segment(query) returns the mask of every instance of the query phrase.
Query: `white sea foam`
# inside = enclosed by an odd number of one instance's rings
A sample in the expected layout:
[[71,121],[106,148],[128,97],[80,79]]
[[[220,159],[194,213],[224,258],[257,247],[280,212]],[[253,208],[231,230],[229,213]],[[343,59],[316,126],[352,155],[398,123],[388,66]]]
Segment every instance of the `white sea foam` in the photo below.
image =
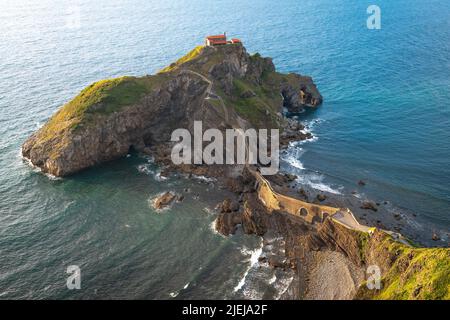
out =
[[338,190],[334,189],[330,186],[320,182],[319,183],[309,182],[308,185],[317,190],[318,190],[338,195],[342,193]]
[[224,238],[227,238],[216,230],[216,225],[217,219],[215,219],[210,223],[209,228],[215,235],[218,235]]
[[213,215],[216,213],[214,210],[208,207],[204,207],[203,210],[205,212],[208,214]]
[[145,159],[147,162],[148,163],[152,164],[155,163],[155,160],[153,156],[145,154],[139,154],[139,158]]
[[294,278],[294,276],[290,276],[290,277],[283,278],[278,280],[278,282],[276,282],[275,281],[274,286],[277,291],[277,295],[273,298],[276,300],[280,299],[282,296],[287,290],[291,284]]
[[155,180],[160,181],[166,181],[168,178],[164,176],[161,175],[161,172],[157,172],[154,176]]
[[358,193],[353,193],[355,194],[351,194],[356,198],[361,199],[362,197],[362,195]]
[[210,231],[211,229],[214,234],[218,234],[217,229],[216,231],[216,227],[217,219],[214,219],[210,224]]
[[304,170],[304,168],[303,163],[298,159],[300,158],[297,158],[293,155],[291,154],[289,155],[283,159],[285,161],[291,166],[298,169],[303,170]]
[[169,296],[173,298],[177,297],[179,294],[181,290],[182,290],[186,290],[189,287],[190,283],[191,282],[189,282],[185,284],[182,289],[178,291],[173,292],[169,293]]
[[19,156],[25,163],[31,167],[34,172],[42,173],[43,174],[49,179],[54,181],[63,179],[62,177],[58,177],[49,173],[42,172],[42,170],[40,167],[36,166],[32,163],[30,159],[27,158],[22,156],[21,151],[19,155]]
[[[333,186],[328,185],[323,182],[323,176],[319,174],[313,174],[301,172],[296,181],[301,184],[309,185],[311,188],[330,193],[337,194],[342,194],[339,190],[332,187]],[[282,160],[288,164],[294,171],[297,170],[305,171],[307,170],[301,161],[301,158],[305,151],[298,143],[294,143],[284,152],[282,156]]]
[[269,285],[271,285],[275,283],[277,279],[276,275],[273,275],[273,276],[268,282]]
[[306,174],[298,176],[296,180],[297,183],[307,185],[316,190],[318,190],[330,193],[340,195],[338,194],[342,194],[340,190],[342,187],[336,188],[324,183],[323,180],[324,179],[323,175],[316,173],[312,173],[314,174]]
[[58,177],[48,173],[44,173],[44,174],[48,179],[56,181],[58,180],[62,180],[62,177]]
[[313,120],[307,121],[304,122],[305,130],[308,130],[309,132],[313,132],[312,131],[316,125],[317,125],[324,122],[326,120],[319,118]]
[[207,177],[202,175],[192,175],[192,178],[198,180],[202,182],[208,183],[212,183],[216,181],[216,179]]
[[154,171],[151,169],[149,164],[141,164],[137,166],[137,170],[142,173],[149,175],[154,174]]
[[137,166],[137,170],[142,173],[148,175],[152,176],[154,179],[155,180],[160,182],[162,181],[166,181],[168,178],[164,176],[162,176],[160,170],[156,169],[155,170],[150,162],[142,164],[141,164]]
[[245,255],[250,255],[249,261],[249,265],[245,272],[243,276],[240,280],[238,284],[234,287],[234,292],[236,292],[242,289],[246,282],[246,279],[251,269],[258,265],[258,260],[262,253],[263,243],[262,239],[260,245],[260,246],[254,250],[250,250],[246,248],[245,247],[241,249],[241,253]]

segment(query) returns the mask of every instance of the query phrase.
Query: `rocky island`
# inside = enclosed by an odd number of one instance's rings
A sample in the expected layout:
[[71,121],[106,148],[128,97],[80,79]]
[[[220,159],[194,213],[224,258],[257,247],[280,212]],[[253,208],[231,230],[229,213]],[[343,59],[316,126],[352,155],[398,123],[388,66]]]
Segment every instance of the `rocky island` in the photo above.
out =
[[[67,176],[87,168],[125,156],[131,150],[151,154],[167,173],[174,170],[214,177],[235,194],[235,199],[227,199],[218,206],[217,230],[224,235],[232,234],[240,225],[244,232],[261,236],[269,247],[269,234],[283,237],[284,256],[266,256],[267,263],[274,267],[295,270],[296,277],[284,298],[311,299],[450,299],[450,251],[445,248],[420,248],[409,242],[379,228],[352,228],[331,215],[320,214],[320,218],[308,220],[302,209],[295,215],[275,200],[266,202],[261,195],[261,186],[265,183],[270,196],[283,191],[291,178],[281,174],[259,182],[256,168],[242,166],[173,165],[169,157],[173,144],[170,140],[172,131],[181,127],[192,131],[194,121],[202,121],[204,127],[222,130],[229,128],[276,128],[282,131],[280,144],[285,146],[291,141],[307,139],[312,136],[304,131],[302,125],[285,117],[282,109],[293,111],[321,105],[322,97],[310,77],[296,74],[285,74],[277,72],[271,59],[256,54],[250,55],[242,44],[238,42],[219,46],[198,46],[186,55],[154,75],[142,77],[124,77],[96,82],[86,88],[77,96],[65,105],[38,131],[23,144],[22,155],[44,172],[57,176]],[[381,273],[381,288],[369,289],[367,269],[371,266],[377,266]],[[175,196],[167,194],[162,204],[171,202]],[[319,195],[316,200],[321,203],[327,199]]]
[[[26,141],[22,148],[23,155],[44,172],[57,176],[66,176],[89,167],[124,156],[132,149],[143,152],[148,148],[158,149],[159,156],[170,149],[170,135],[177,128],[192,128],[194,120],[203,121],[203,128],[279,128],[286,127],[287,122],[282,115],[283,105],[292,110],[310,106],[314,107],[322,103],[322,98],[311,78],[294,74],[282,74],[277,72],[270,58],[263,58],[259,54],[249,55],[242,44],[234,44],[218,47],[200,46],[155,75],[142,77],[125,77],[97,82],[87,87],[76,97],[64,106],[37,132]],[[308,137],[297,129],[295,132],[285,132],[291,139]]]

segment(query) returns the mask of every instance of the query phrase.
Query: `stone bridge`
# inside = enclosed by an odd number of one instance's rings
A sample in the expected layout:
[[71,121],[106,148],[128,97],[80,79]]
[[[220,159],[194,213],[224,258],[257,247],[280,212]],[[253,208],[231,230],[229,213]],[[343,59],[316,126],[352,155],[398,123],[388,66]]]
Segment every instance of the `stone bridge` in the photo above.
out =
[[340,211],[340,208],[330,207],[331,206],[318,205],[303,201],[295,198],[280,194],[273,190],[272,186],[270,184],[259,172],[254,171],[252,172],[256,179],[257,183],[257,190],[259,198],[269,210],[280,210],[301,217],[309,223],[322,222],[326,219],[327,216],[331,216]]
[[[248,167],[249,171],[256,179],[258,198],[269,210],[280,210],[299,217],[310,223],[323,222],[328,217],[339,224],[349,229],[355,230],[371,234],[376,228],[360,224],[351,211],[347,208],[339,208],[328,206],[314,204],[278,193],[273,189],[269,181],[268,181],[258,172]],[[409,242],[400,233],[384,230],[382,230],[392,236],[394,240],[398,241],[406,245],[410,246]]]
[[310,203],[299,199],[278,193],[272,187],[269,181],[262,176],[259,172],[248,167],[249,172],[255,177],[257,186],[256,187],[259,200],[270,210],[279,210],[302,218],[309,223],[324,222],[327,217],[328,217],[347,228],[364,232],[370,232],[372,228],[360,224],[349,209],[340,208]]

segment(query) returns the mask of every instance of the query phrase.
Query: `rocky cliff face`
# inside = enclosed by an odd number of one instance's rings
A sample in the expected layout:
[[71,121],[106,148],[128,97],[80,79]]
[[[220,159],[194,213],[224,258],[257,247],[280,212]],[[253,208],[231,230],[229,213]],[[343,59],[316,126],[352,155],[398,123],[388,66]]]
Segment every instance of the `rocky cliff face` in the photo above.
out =
[[281,115],[283,106],[293,109],[319,105],[323,99],[310,78],[292,74],[284,75],[277,72],[270,58],[263,58],[258,55],[249,55],[241,44],[218,47],[198,47],[187,55],[155,75],[140,78],[128,77],[97,82],[86,88],[76,97],[64,106],[37,132],[27,139],[22,148],[22,154],[45,172],[58,176],[66,176],[86,168],[126,155],[130,149],[145,150],[148,146],[153,148],[169,144],[171,132],[177,128],[186,128],[192,130],[194,120],[202,120],[204,128],[248,128],[252,127],[281,128],[286,122]]
[[64,176],[103,162],[115,159],[128,153],[131,147],[142,151],[145,145],[170,140],[170,133],[181,125],[187,125],[188,115],[197,111],[196,106],[202,103],[202,94],[206,89],[208,83],[197,77],[192,77],[186,74],[177,74],[170,78],[161,78],[148,94],[133,105],[123,107],[119,110],[111,113],[105,113],[93,111],[86,111],[77,126],[59,131],[48,133],[52,120],[25,142],[22,148],[23,155],[31,160],[34,165],[41,167],[43,171],[58,176]]

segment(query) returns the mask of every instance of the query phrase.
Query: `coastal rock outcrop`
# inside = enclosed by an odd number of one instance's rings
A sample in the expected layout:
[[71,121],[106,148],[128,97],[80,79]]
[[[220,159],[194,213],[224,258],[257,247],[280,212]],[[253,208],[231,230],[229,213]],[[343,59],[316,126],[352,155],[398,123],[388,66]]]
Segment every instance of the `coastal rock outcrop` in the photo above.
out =
[[153,207],[158,210],[160,210],[170,205],[177,197],[173,192],[167,191],[169,192],[165,192],[157,197],[153,200]]
[[301,76],[297,74],[289,74],[286,82],[283,82],[282,91],[285,106],[291,111],[296,112],[301,111],[305,106],[316,107],[322,103],[322,97],[318,91],[315,85],[310,77]]

